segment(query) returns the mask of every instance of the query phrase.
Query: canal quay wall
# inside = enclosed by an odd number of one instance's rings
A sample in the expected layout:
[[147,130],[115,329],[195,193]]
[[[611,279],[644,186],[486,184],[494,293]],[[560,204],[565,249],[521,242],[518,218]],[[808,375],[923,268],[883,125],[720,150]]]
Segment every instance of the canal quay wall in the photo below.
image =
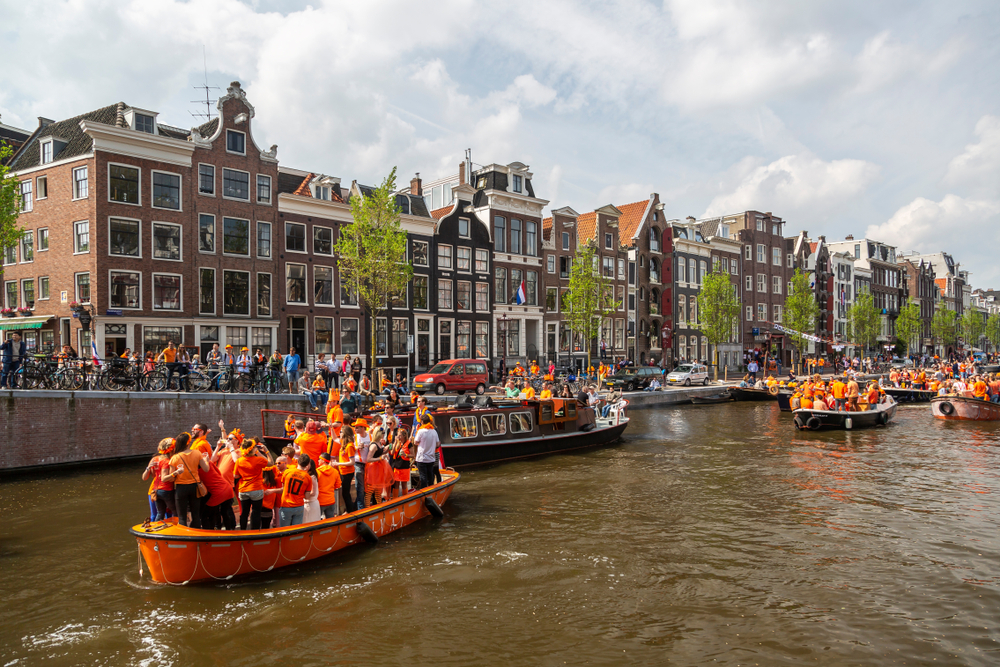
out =
[[[30,391],[0,390],[0,473],[151,457],[159,439],[188,430],[194,423],[206,423],[212,430],[211,438],[219,436],[218,421],[223,419],[228,430],[236,428],[249,435],[261,434],[261,409],[308,411],[304,397],[295,395],[150,392],[60,391],[34,390]],[[717,394],[723,387],[713,385],[707,387],[673,388],[655,392],[631,392],[625,394],[632,410],[687,403],[691,397]],[[432,403],[455,400],[454,396],[427,396]]]

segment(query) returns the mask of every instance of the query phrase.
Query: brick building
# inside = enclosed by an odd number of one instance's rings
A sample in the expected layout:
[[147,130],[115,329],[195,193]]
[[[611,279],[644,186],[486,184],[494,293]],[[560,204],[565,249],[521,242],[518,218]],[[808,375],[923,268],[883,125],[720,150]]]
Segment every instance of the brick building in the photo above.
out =
[[903,270],[904,295],[912,303],[918,303],[920,308],[921,329],[919,345],[910,348],[912,352],[928,352],[933,353],[933,340],[931,330],[931,323],[933,318],[937,288],[934,266],[923,259],[900,255],[896,257]]
[[584,366],[586,358],[583,349],[575,350],[571,329],[565,321],[563,312],[565,297],[569,287],[571,269],[577,250],[577,221],[579,214],[568,205],[552,211],[552,216],[543,220],[542,246],[545,257],[544,283],[545,295],[545,305],[544,324],[545,328],[544,351],[545,361],[553,363],[558,367],[574,366],[578,368]]
[[[612,205],[606,205],[591,212],[580,215],[577,222],[578,244],[591,244],[595,251],[597,267],[607,282],[610,293],[617,307],[614,314],[602,321],[598,337],[593,341],[581,341],[574,332],[574,348],[591,345],[591,354],[600,358],[602,347],[608,359],[627,356],[628,350],[622,345],[627,337],[647,337],[648,322],[630,322],[626,328],[626,302],[628,249],[622,241],[620,223],[623,211]],[[647,298],[644,288],[637,297],[640,302]]]
[[877,340],[882,349],[892,344],[895,338],[895,323],[902,300],[903,291],[902,270],[897,263],[895,247],[875,240],[867,239],[855,239],[851,236],[847,236],[844,241],[829,243],[830,251],[853,254],[855,261],[855,275],[858,268],[870,271],[869,289],[873,297],[875,307],[880,311],[882,318],[882,328]]

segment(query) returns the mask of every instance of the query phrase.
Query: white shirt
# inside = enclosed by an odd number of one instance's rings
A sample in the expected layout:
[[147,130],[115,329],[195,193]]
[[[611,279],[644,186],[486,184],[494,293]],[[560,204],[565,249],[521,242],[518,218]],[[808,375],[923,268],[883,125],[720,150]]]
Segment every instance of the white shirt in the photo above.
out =
[[432,463],[436,461],[436,452],[440,443],[438,435],[435,429],[431,428],[426,429],[422,428],[418,430],[414,440],[417,446],[416,462],[425,463]]

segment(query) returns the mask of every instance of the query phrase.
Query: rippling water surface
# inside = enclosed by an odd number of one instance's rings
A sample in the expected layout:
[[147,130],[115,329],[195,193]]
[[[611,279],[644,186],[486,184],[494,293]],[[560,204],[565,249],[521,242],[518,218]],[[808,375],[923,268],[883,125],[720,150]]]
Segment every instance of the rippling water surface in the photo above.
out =
[[371,546],[245,581],[177,588],[155,585],[139,576],[136,544],[126,531],[146,510],[141,464],[0,483],[0,665],[69,664],[119,665],[422,664],[652,664],[995,665],[1000,663],[1000,478],[1000,427],[935,422],[926,407],[903,407],[890,428],[849,433],[799,434],[772,404],[733,404],[637,411],[622,443],[615,447],[465,472],[440,522],[423,521]]

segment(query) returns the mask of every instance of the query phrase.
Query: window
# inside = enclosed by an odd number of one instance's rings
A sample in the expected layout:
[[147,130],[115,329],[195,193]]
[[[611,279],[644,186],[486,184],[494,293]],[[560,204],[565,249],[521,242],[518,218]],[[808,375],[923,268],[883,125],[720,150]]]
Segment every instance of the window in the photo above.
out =
[[699,323],[698,316],[698,308],[697,299],[693,296],[689,301],[690,315],[689,320],[692,325],[696,325]]
[[140,298],[141,274],[137,272],[111,271],[110,276],[109,295],[110,293],[109,307],[116,309],[137,309],[141,308]]
[[625,286],[619,286],[618,291],[617,306],[618,310],[625,310]]
[[241,219],[231,218],[223,218],[224,233],[223,246],[223,253],[233,255],[249,256],[249,221]]
[[330,200],[330,187],[318,185],[314,187],[314,198],[321,200],[328,201]]
[[247,342],[247,327],[227,326],[226,333],[227,344],[232,346],[238,352]]
[[537,272],[533,271],[526,271],[525,290],[526,288],[526,305],[533,306],[537,305]]
[[782,252],[780,247],[772,247],[772,265],[781,267],[782,263]]
[[520,338],[520,320],[512,320],[507,323],[508,355],[518,355],[520,352],[520,346],[519,342]]
[[45,276],[39,278],[39,294],[38,296],[39,300],[47,300],[50,298],[49,281],[49,277]]
[[696,260],[693,258],[691,258],[688,263],[688,281],[692,287],[697,284],[697,271]]
[[458,247],[457,252],[457,269],[460,271],[471,271],[472,253],[471,248],[465,247]]
[[267,273],[257,273],[257,313],[258,317],[270,317],[271,313],[271,274]]
[[603,274],[605,277],[612,278],[614,277],[614,258],[609,256],[602,256],[602,264]]
[[746,315],[746,321],[748,322],[752,322],[753,320],[753,307],[749,305],[745,307]]
[[551,274],[555,273],[555,255],[547,255],[546,260],[547,268],[547,272]]
[[392,321],[391,344],[390,350],[393,356],[401,357],[407,355],[408,324],[408,320],[404,318],[394,318]]
[[332,255],[332,229],[325,227],[321,227],[315,226],[313,236],[313,253],[321,255]]
[[485,249],[476,249],[475,254],[475,269],[477,273],[488,273],[489,268],[489,251]]
[[297,223],[286,222],[286,250],[293,252],[306,252],[305,238],[306,236],[306,225]]
[[510,269],[510,291],[511,293],[509,302],[517,304],[517,293],[520,288],[522,281],[522,270],[518,269]]
[[570,234],[567,232],[562,232],[562,249],[568,251],[570,248]]
[[249,290],[250,273],[243,271],[231,271],[225,270],[223,274],[223,315],[250,315],[249,302]]
[[859,259],[861,255],[860,248],[861,248],[860,244],[855,244],[854,249],[854,255],[855,259]]
[[452,280],[438,280],[438,309],[447,309],[449,310],[453,308],[452,301]]
[[753,291],[753,278],[750,274],[745,277],[745,287],[746,291]]
[[[468,357],[471,353],[470,349],[471,335],[471,322],[467,321],[458,321],[457,326],[456,351],[459,357]],[[468,370],[471,374],[471,369]]]
[[41,164],[50,164],[53,160],[53,142],[52,140],[41,143]]
[[780,224],[772,224],[771,229],[772,236],[773,235],[780,235]]
[[466,218],[459,218],[458,225],[458,232],[460,237],[465,238],[470,238],[470,220]]
[[375,336],[376,354],[379,356],[385,356],[386,354],[387,343],[386,318],[376,318],[375,323]]
[[157,259],[179,261],[182,259],[181,252],[181,226],[172,224],[162,223],[153,223],[152,227],[153,231],[153,257]]
[[223,196],[226,197],[245,201],[249,201],[249,173],[225,168],[223,170]]
[[782,290],[781,281],[781,277],[776,275],[772,277],[772,288],[773,294],[781,294]]
[[359,320],[352,318],[343,318],[340,320],[341,334],[341,347],[340,352],[343,354],[358,354],[359,346],[358,347],[359,335]]
[[506,269],[498,267],[495,270],[495,281],[494,298],[496,303],[507,303],[506,295],[507,291],[506,284]]
[[752,245],[745,245],[745,252],[744,254],[745,260],[750,261],[753,257],[752,253],[753,253]]
[[738,263],[736,259],[730,259],[730,271],[731,275],[738,275]]
[[510,222],[510,253],[520,254],[522,252],[521,243],[521,221],[513,218]]
[[215,166],[208,164],[199,164],[199,193],[214,196],[215,192]]
[[150,352],[158,353],[168,346],[168,343],[172,341],[176,344],[183,343],[183,327],[165,327],[143,326],[143,352]]
[[23,301],[24,305],[29,309],[34,308],[35,302],[34,279],[26,279],[21,281]]
[[246,138],[244,133],[233,130],[227,130],[227,139],[226,146],[227,152],[230,152],[245,155],[245,144]]
[[469,439],[477,437],[477,420],[475,416],[464,416],[462,417],[454,417],[450,419],[450,433],[453,440]]
[[89,221],[82,221],[74,223],[74,253],[85,253],[89,252]]
[[181,310],[181,277],[176,275],[158,274],[154,273],[152,277],[153,281],[153,310]]
[[767,321],[767,305],[759,303],[757,305],[757,317],[758,321],[763,322]]
[[488,283],[476,283],[475,290],[475,309],[479,312],[489,312],[489,298]]
[[6,247],[4,250],[4,265],[17,264],[18,249],[16,244]]
[[471,310],[472,306],[471,296],[472,286],[471,282],[459,281],[457,284],[457,308],[460,310]]
[[529,433],[532,429],[532,414],[528,412],[517,412],[509,415],[511,433]]
[[537,237],[537,223],[530,221],[526,221],[525,226],[525,254],[531,256],[537,256],[537,245],[536,241]]
[[522,176],[518,175],[512,175],[513,192],[517,192],[518,193],[522,192]]
[[564,256],[560,256],[559,260],[560,268],[560,278],[566,279],[570,277],[571,270],[572,258]]
[[315,333],[316,341],[315,352],[318,354],[333,354],[333,318],[327,317],[316,317],[314,321],[315,323]]
[[317,266],[314,269],[314,303],[317,305],[333,305],[333,268]]
[[35,199],[39,200],[47,198],[47,176],[39,176],[36,180],[36,190]]
[[90,273],[79,273],[75,275],[76,300],[81,303],[90,303]]
[[773,304],[773,321],[779,324],[782,320],[782,306],[779,304]]
[[625,273],[625,259],[618,259],[618,280],[625,280],[626,276]]
[[34,244],[34,234],[32,230],[24,230],[21,242],[22,247],[21,254],[21,263],[33,262]]
[[677,276],[679,281],[684,282],[686,277],[686,258],[682,257],[678,257],[677,264]]
[[153,189],[152,196],[153,207],[174,210],[181,210],[180,190],[181,186],[181,177],[178,175],[154,171],[152,173],[152,185]]
[[424,275],[414,275],[412,283],[413,289],[413,305],[414,309],[426,310],[428,307],[428,277]]
[[453,268],[452,255],[452,247],[447,245],[438,245],[438,267],[441,269],[447,269],[449,270]]
[[787,253],[787,267],[790,268],[794,268],[794,257],[792,253]]
[[151,134],[155,134],[155,125],[153,116],[144,114],[136,113],[134,117],[133,125],[135,130],[138,131]]
[[199,271],[199,314],[215,314],[215,270],[211,268],[201,268]]
[[762,244],[757,244],[757,262],[762,263],[766,263],[766,247]]
[[341,302],[341,306],[358,306],[357,293],[350,285],[345,283],[342,275],[340,282]]
[[271,223],[267,222],[257,221],[257,254],[258,258],[271,258]]
[[505,240],[506,236],[505,231],[506,223],[505,218],[499,216],[495,216],[494,223],[494,248],[496,252],[505,252]]
[[87,167],[74,168],[72,173],[73,179],[73,199],[83,199],[89,197],[88,171]]
[[290,303],[299,303],[303,304],[307,303],[306,296],[306,269],[305,265],[288,263],[286,266],[286,300]]
[[762,218],[757,218],[756,221],[756,227],[757,231],[764,231],[764,222]]
[[109,254],[114,256],[141,257],[140,244],[140,221],[114,218],[110,218],[109,223]]
[[475,322],[475,358],[488,358],[488,336],[489,326],[488,322]]
[[708,272],[707,269],[707,263],[704,259],[699,262],[699,279],[698,281],[699,285],[703,283],[706,276]]
[[109,200],[117,202],[137,205],[140,204],[140,173],[139,169],[122,165],[109,164]]
[[199,214],[199,252],[208,253],[215,253],[215,216],[208,214]]
[[413,264],[419,266],[428,266],[428,242],[424,241],[418,241],[414,240],[412,243],[412,248]]
[[30,179],[20,182],[21,208],[21,212],[29,212],[33,210],[32,187],[32,182]]
[[257,203],[262,204],[271,204],[271,176],[263,175],[257,174]]
[[18,285],[17,281],[9,281],[5,283],[6,299],[6,307],[12,309],[18,308],[19,304]]
[[757,274],[757,291],[761,293],[766,293],[766,274]]
[[[252,349],[256,350],[260,349],[265,356],[270,356],[272,349],[272,332],[270,328],[266,327],[252,327]],[[317,347],[319,344],[319,323],[317,323]],[[323,318],[316,318],[318,320]]]

